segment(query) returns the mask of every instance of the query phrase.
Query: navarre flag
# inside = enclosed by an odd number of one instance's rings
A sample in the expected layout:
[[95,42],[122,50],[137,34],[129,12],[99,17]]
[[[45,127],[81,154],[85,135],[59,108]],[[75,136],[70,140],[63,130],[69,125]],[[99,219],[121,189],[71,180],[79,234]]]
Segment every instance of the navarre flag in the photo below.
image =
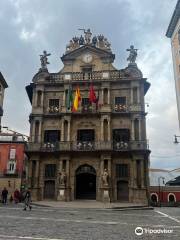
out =
[[72,111],[74,112],[78,110],[79,103],[81,99],[80,91],[79,86],[76,90],[73,104],[73,107]]
[[97,100],[95,92],[92,84],[91,83],[89,94],[89,102],[92,103],[97,103]]

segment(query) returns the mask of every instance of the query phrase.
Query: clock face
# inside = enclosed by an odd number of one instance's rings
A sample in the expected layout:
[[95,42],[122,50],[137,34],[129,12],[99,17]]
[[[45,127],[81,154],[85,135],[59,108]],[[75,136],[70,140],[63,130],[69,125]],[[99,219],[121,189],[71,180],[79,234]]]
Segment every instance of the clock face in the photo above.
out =
[[86,63],[90,63],[91,62],[93,58],[91,54],[89,53],[87,53],[83,55],[83,61]]

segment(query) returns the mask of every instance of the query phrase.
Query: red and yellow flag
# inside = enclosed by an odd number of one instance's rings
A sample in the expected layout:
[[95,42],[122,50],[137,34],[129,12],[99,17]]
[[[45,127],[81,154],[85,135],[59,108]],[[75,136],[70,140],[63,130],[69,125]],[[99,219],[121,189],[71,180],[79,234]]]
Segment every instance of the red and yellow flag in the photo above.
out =
[[74,112],[78,110],[79,103],[81,99],[81,96],[79,87],[77,87],[75,94],[73,105],[72,111]]

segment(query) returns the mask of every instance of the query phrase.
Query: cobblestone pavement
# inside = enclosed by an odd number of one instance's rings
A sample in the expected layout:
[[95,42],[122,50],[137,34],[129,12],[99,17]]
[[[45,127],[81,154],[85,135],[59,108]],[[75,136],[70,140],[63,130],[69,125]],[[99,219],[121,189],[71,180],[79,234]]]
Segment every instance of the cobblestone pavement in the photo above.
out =
[[[175,240],[180,239],[180,208],[156,208],[153,210],[129,210],[121,211],[109,209],[79,209],[77,208],[73,209],[61,208],[43,207],[33,206],[32,211],[22,211],[22,205],[10,205],[4,206],[0,205],[0,240],[17,240],[21,239],[36,240],[91,240],[115,240],[154,239],[168,239]],[[143,228],[143,234],[139,236],[135,234],[135,230],[138,226]],[[150,233],[153,231],[169,231],[169,233]],[[141,228],[136,233],[141,234]]]

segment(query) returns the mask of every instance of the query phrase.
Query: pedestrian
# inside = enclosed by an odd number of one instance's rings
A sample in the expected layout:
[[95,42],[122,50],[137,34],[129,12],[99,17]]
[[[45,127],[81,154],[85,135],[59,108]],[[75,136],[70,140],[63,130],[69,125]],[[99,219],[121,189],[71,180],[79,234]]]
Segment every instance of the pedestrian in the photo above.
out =
[[31,193],[29,188],[25,194],[24,199],[24,209],[23,209],[25,212],[28,207],[30,211],[32,209],[31,202]]
[[3,204],[7,204],[8,190],[4,187],[3,191],[2,189],[2,195],[1,193],[2,197],[2,202]]
[[14,192],[14,201],[16,204],[20,202],[20,192],[17,188]]

